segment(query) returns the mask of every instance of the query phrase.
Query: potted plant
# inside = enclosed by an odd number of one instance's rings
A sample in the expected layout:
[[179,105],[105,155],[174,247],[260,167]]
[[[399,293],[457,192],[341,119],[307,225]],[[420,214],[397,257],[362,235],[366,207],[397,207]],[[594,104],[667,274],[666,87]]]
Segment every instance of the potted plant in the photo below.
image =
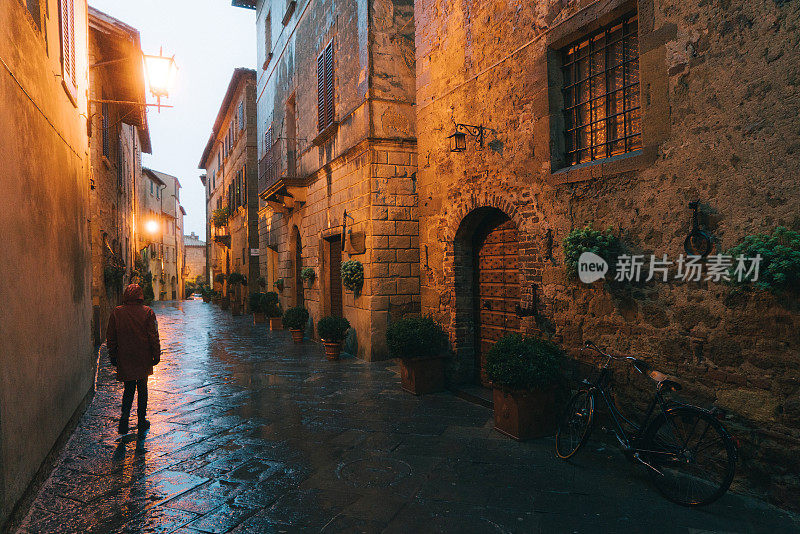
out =
[[360,261],[351,259],[342,263],[341,266],[341,277],[343,286],[347,289],[355,292],[356,293],[360,292],[364,281],[364,269],[362,264]]
[[555,429],[557,416],[556,403],[557,387],[562,378],[561,369],[564,359],[563,352],[550,342],[536,338],[526,338],[519,334],[508,334],[496,342],[486,356],[485,371],[493,386],[494,416],[494,429],[519,441],[535,437],[551,435]]
[[311,287],[316,276],[315,270],[311,267],[304,267],[300,273],[300,277],[302,281],[306,284],[306,287]]
[[265,314],[262,308],[261,304],[263,300],[263,293],[251,293],[249,296],[249,308],[253,315],[254,324],[262,324],[266,322]]
[[284,280],[281,278],[277,278],[273,284],[275,288],[279,291],[283,291],[284,287]]
[[294,342],[299,343],[303,342],[304,330],[309,317],[309,313],[307,309],[301,306],[288,309],[283,316],[283,325],[289,328]]
[[276,331],[282,329],[282,323],[281,319],[282,311],[277,292],[268,292],[266,293],[262,293],[260,308],[269,320],[270,330]]
[[238,316],[242,315],[242,305],[240,293],[241,287],[246,284],[246,280],[245,276],[237,272],[233,272],[228,277],[228,281],[229,287],[232,287],[234,294],[231,300],[231,311],[233,316]]
[[321,319],[317,326],[317,330],[324,345],[326,358],[329,360],[338,360],[341,352],[342,344],[350,327],[350,323],[346,318],[340,317],[329,316]]
[[265,277],[263,276],[259,276],[257,281],[260,287],[265,288],[267,283],[267,281]]
[[444,366],[448,344],[447,335],[439,324],[431,317],[407,317],[391,324],[387,330],[386,338],[390,357],[399,359],[402,388],[411,393],[417,395],[442,391],[445,387]]
[[219,273],[214,276],[214,282],[219,284],[219,288],[216,303],[219,304],[222,309],[228,309],[229,301],[228,295],[224,291],[225,287],[224,285],[227,280],[227,276],[223,273]]

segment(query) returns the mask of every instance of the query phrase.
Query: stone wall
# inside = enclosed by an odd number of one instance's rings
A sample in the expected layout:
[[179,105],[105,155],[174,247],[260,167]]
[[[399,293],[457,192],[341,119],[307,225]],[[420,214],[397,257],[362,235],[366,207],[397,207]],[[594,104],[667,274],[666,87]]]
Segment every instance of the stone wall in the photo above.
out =
[[[701,200],[707,213],[703,222],[716,239],[716,252],[728,249],[749,234],[770,231],[779,225],[799,228],[800,195],[796,188],[800,91],[797,4],[776,2],[583,1],[528,4],[478,0],[446,5],[439,1],[416,1],[417,97],[422,308],[449,326],[458,364],[467,367],[474,357],[473,301],[468,288],[472,215],[483,209],[498,209],[510,217],[520,231],[521,306],[536,306],[538,317],[522,318],[524,332],[548,335],[572,353],[588,338],[615,351],[641,356],[660,370],[677,375],[686,388],[684,397],[708,406],[714,404],[729,411],[728,424],[742,443],[738,487],[768,492],[772,500],[788,506],[797,503],[800,441],[800,319],[797,296],[778,298],[759,293],[739,293],[714,282],[649,284],[621,294],[567,279],[561,242],[572,228],[611,228],[638,252],[676,257],[682,252],[690,221],[689,201]],[[643,148],[633,154],[563,169],[559,50],[592,30],[631,10],[638,10]],[[483,149],[471,138],[466,152],[450,153],[447,142],[456,122],[491,127]],[[472,370],[455,367],[453,379],[467,380]],[[631,393],[650,386],[622,378]]]
[[0,525],[4,524],[64,429],[93,387],[96,358],[91,341],[91,255],[88,229],[89,207],[89,151],[86,125],[88,80],[87,69],[87,2],[75,0],[76,88],[70,97],[62,84],[59,45],[59,12],[56,0],[27,4],[42,7],[33,19],[22,1],[0,2],[0,147],[0,231],[4,250],[0,268],[0,413]]
[[[408,0],[359,1],[350,3],[298,2],[296,14],[282,27],[282,1],[258,2],[259,55],[258,110],[260,157],[272,148],[265,146],[265,138],[280,142],[295,131],[296,166],[285,170],[284,187],[289,189],[295,199],[291,206],[279,207],[279,195],[261,208],[262,265],[268,265],[270,281],[282,278],[285,287],[280,294],[284,308],[303,302],[312,314],[312,325],[332,311],[330,261],[332,243],[346,226],[344,260],[355,259],[364,265],[365,283],[358,294],[343,289],[343,313],[355,329],[346,349],[368,360],[386,358],[385,332],[390,317],[419,309],[419,302],[414,95],[413,6]],[[317,100],[317,57],[333,42],[335,125],[320,133],[318,125]],[[315,269],[317,279],[307,287],[300,288],[296,274],[307,265]],[[265,28],[269,19],[272,36],[267,56]],[[299,242],[301,262],[296,261]],[[262,194],[270,189],[263,183]],[[271,127],[273,135],[263,135]]]

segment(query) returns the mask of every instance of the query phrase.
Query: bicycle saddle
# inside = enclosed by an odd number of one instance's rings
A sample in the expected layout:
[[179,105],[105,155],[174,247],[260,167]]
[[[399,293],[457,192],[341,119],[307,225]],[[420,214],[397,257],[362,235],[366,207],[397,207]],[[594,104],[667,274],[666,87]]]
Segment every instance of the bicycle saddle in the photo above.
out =
[[657,371],[652,371],[647,375],[657,383],[657,387],[660,389],[665,389],[669,391],[677,391],[682,389],[682,386],[677,382],[670,379],[665,375]]

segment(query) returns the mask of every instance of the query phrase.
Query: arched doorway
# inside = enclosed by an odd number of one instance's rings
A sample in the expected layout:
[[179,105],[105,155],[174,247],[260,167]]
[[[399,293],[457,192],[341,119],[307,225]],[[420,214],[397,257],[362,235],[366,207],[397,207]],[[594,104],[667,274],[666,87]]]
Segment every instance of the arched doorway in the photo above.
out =
[[506,213],[494,207],[479,207],[466,215],[459,225],[454,242],[454,257],[453,261],[455,306],[454,325],[458,363],[456,367],[458,376],[451,377],[457,382],[469,382],[490,385],[484,374],[485,357],[496,341],[506,334],[520,331],[520,319],[517,313],[521,292],[519,261],[520,238],[517,226]]
[[516,312],[520,300],[519,237],[516,225],[502,212],[495,210],[487,215],[478,228],[474,237],[473,255],[474,283],[473,287],[476,333],[476,366],[479,370],[479,382],[486,387],[491,385],[484,372],[486,355],[498,339],[507,334],[520,331],[520,319]]
[[292,233],[292,244],[294,255],[293,259],[294,267],[294,294],[295,306],[304,306],[304,291],[303,282],[301,276],[301,272],[303,267],[302,256],[302,242],[300,232],[297,226],[294,226]]

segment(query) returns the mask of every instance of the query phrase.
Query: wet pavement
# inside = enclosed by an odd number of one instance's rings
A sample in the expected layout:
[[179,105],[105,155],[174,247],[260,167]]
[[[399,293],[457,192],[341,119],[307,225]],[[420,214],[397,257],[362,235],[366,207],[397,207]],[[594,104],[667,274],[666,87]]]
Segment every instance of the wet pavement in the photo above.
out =
[[150,384],[149,418],[153,425],[142,441],[133,433],[120,439],[116,432],[122,391],[107,360],[102,360],[96,395],[20,529],[20,533],[166,533],[373,532],[400,533],[445,532],[462,533],[505,532],[798,532],[798,518],[752,499],[730,493],[713,505],[696,511],[668,503],[648,484],[646,473],[628,463],[614,450],[593,442],[570,464],[554,458],[552,438],[519,444],[492,431],[492,411],[445,393],[416,398],[400,390],[397,368],[390,362],[368,363],[346,356],[339,362],[325,361],[321,346],[311,341],[295,346],[286,331],[272,333],[246,316],[235,318],[209,303],[156,303],[164,353]]

